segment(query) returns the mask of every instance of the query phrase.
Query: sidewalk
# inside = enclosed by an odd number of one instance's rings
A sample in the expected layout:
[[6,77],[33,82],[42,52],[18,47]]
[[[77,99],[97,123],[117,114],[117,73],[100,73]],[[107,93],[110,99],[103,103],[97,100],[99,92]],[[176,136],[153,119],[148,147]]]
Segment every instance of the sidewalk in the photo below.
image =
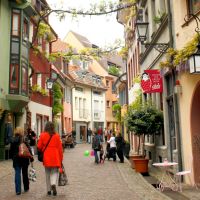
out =
[[[164,191],[164,195],[165,194],[172,197],[172,199],[179,200],[200,200],[200,188],[198,188],[184,184],[182,184],[182,192],[178,192],[170,191],[171,190]],[[155,180],[152,182],[156,183],[159,180],[161,176],[161,171],[157,168],[152,166],[149,168],[149,172],[150,176]]]

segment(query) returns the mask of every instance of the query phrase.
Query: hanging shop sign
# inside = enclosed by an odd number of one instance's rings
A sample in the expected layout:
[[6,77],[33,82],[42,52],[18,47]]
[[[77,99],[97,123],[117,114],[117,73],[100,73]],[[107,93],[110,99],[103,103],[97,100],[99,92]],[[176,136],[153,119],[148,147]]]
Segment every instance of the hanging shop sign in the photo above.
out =
[[162,93],[163,91],[163,87],[162,78],[159,70],[144,70],[144,73],[142,74],[141,81],[141,86],[143,93],[157,93],[155,92]]

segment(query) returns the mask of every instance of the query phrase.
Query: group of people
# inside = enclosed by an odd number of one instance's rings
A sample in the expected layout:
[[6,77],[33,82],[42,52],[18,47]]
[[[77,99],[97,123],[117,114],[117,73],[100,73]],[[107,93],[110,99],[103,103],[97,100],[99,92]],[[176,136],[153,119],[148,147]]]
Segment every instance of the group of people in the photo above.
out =
[[95,162],[96,163],[102,163],[107,157],[108,161],[111,157],[114,160],[112,161],[116,161],[116,153],[119,158],[121,163],[125,162],[124,161],[124,152],[123,154],[125,142],[124,139],[119,131],[118,131],[116,136],[115,138],[115,134],[112,132],[109,136],[108,138],[108,135],[105,135],[106,148],[106,152],[104,152],[103,147],[103,138],[97,133],[99,132],[95,132],[92,141],[92,149],[94,150]]
[[[22,192],[21,187],[21,173],[22,175],[24,192],[29,192],[29,185],[28,168],[31,161],[31,164],[34,160],[34,148],[30,148],[36,145],[36,136],[34,132],[29,128],[27,135],[24,134],[24,130],[20,127],[16,127],[14,131],[14,135],[10,142],[11,146],[10,147],[10,151],[11,157],[13,161],[13,166],[15,173],[15,187],[16,195],[21,195]],[[59,169],[61,169],[62,162],[63,158],[62,143],[59,134],[55,132],[54,122],[47,122],[45,126],[44,132],[40,133],[40,137],[37,143],[37,149],[43,152],[43,164],[45,168],[46,179],[47,195],[53,194],[55,196],[57,195],[56,184],[59,173]],[[30,152],[31,156],[27,157],[21,157],[19,154],[19,147],[21,143],[25,143]]]

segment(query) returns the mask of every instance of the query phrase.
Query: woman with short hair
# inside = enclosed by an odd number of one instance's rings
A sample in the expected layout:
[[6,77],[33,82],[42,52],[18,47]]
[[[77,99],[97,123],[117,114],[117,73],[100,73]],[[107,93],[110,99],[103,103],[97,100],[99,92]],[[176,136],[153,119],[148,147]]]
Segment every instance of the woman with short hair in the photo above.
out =
[[50,122],[47,122],[45,126],[45,130],[40,135],[40,136],[37,147],[40,151],[44,151],[43,162],[44,168],[45,166],[46,179],[47,191],[47,195],[51,195],[51,191],[52,191],[54,196],[56,196],[57,195],[56,184],[58,177],[59,172],[59,168],[61,168],[62,161],[63,159],[63,155],[62,142],[59,134],[55,132],[55,128],[54,123]]
[[14,131],[14,136],[11,140],[10,154],[13,161],[13,167],[15,171],[15,186],[16,194],[19,195],[21,194],[21,171],[22,173],[22,177],[24,189],[24,192],[28,192],[29,190],[29,184],[28,171],[28,167],[30,163],[29,161],[33,162],[34,161],[33,157],[29,158],[25,158],[19,157],[19,145],[23,142],[25,143],[29,150],[32,155],[31,150],[28,141],[25,141],[24,136],[24,132],[23,128],[19,127],[16,127]]

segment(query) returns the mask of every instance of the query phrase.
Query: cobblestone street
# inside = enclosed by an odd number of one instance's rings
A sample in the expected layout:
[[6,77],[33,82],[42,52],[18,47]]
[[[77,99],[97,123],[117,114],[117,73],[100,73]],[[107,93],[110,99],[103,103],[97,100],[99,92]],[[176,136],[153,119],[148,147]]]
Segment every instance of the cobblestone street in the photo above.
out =
[[[128,160],[123,164],[118,162],[108,161],[106,160],[104,164],[95,165],[94,161],[94,157],[84,157],[84,150],[90,150],[91,146],[84,144],[81,145],[77,145],[74,149],[66,149],[64,155],[64,164],[69,180],[69,185],[62,187],[57,187],[58,193],[57,199],[64,200],[134,200],[165,200],[169,199],[146,182],[141,175],[134,172],[129,165]],[[54,197],[46,197],[46,189],[44,169],[41,163],[37,161],[34,162],[34,166],[37,171],[37,182],[31,182],[30,191],[19,196],[15,196],[13,170],[11,161],[5,161],[0,163],[0,188],[1,200],[24,199],[49,199]]]

